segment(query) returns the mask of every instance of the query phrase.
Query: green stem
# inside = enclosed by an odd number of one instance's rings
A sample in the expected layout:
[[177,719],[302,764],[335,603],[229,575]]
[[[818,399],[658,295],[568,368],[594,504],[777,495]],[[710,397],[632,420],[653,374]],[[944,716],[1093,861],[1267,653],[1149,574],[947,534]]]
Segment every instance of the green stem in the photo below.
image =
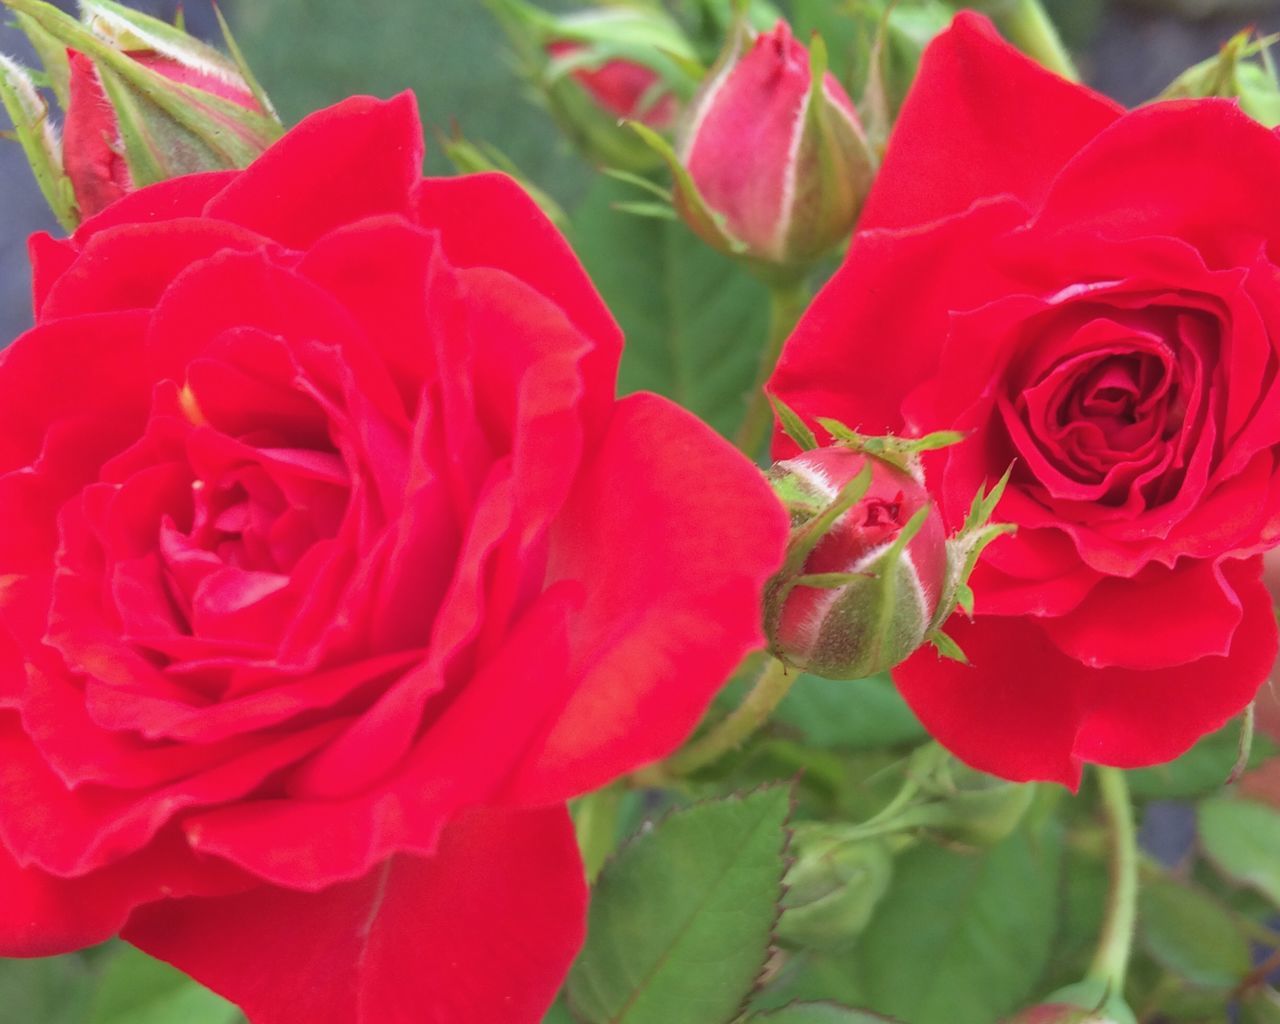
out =
[[624,790],[618,785],[611,785],[583,796],[574,802],[572,809],[575,832],[588,881],[593,883],[616,844],[620,807]]
[[753,459],[759,456],[773,420],[772,411],[764,389],[776,365],[783,345],[808,305],[809,292],[803,280],[770,285],[770,323],[768,339],[751,390],[747,410],[735,440],[740,450]]
[[1105,982],[1110,992],[1118,996],[1123,992],[1134,935],[1137,906],[1139,857],[1133,810],[1126,778],[1122,770],[1100,766],[1098,773],[1101,800],[1110,831],[1110,866],[1111,882],[1104,926],[1088,977]]
[[1072,81],[1079,81],[1080,77],[1072,58],[1062,41],[1052,21],[1043,9],[1040,0],[1014,0],[1008,10],[996,15],[997,24],[1013,43],[1048,69]]
[[713,763],[721,757],[739,747],[765,724],[789,691],[798,676],[777,658],[769,657],[751,690],[739,706],[704,735],[671,757],[662,767],[666,774],[679,777],[691,774]]

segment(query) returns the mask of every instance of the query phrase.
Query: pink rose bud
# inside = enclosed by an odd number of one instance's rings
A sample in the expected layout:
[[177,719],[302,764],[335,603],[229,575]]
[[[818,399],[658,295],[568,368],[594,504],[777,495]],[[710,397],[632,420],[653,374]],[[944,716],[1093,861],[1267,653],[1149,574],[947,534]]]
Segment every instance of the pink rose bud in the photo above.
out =
[[1112,1018],[1099,1011],[1090,1010],[1066,1004],[1046,1004],[1028,1009],[1014,1017],[1007,1019],[1004,1024],[1118,1024]]
[[[585,90],[600,108],[616,119],[635,120],[663,132],[672,126],[678,111],[678,101],[656,72],[642,64],[615,58],[595,68],[585,65],[571,72],[573,80]],[[548,44],[547,53],[554,58],[574,60],[588,54],[588,47],[582,44],[563,40]]]
[[[105,91],[97,69],[91,59],[82,53],[70,51],[70,100],[63,125],[63,161],[82,217],[92,216],[134,188],[135,184],[116,111]],[[152,51],[136,51],[125,54],[141,67],[174,82],[227,100],[246,110],[262,113],[261,108],[246,84],[222,78]],[[196,164],[191,170],[206,169],[200,155],[193,152],[189,156]],[[176,153],[160,154],[180,163],[188,154]]]
[[[948,579],[948,555],[943,524],[921,479],[892,462],[848,447],[835,446],[802,453],[775,465],[768,473],[776,491],[792,512],[792,559],[770,589],[765,619],[774,655],[795,668],[834,679],[859,679],[890,669],[924,643],[934,625]],[[832,518],[843,497],[856,499]]]
[[634,172],[648,170],[661,163],[661,157],[620,122],[629,120],[657,133],[659,138],[672,129],[684,101],[692,96],[702,71],[693,47],[677,23],[656,5],[620,3],[557,17],[524,0],[485,0],[513,42],[524,73],[560,126],[587,158],[602,166]]
[[746,43],[744,27],[693,101],[672,160],[676,165],[675,205],[698,235],[717,249],[774,267],[804,268],[850,234],[874,176],[874,161],[852,101],[834,76],[826,71],[826,48],[816,36],[811,51],[796,40],[787,24],[780,20],[774,29]]
[[[69,229],[133,189],[188,173],[247,166],[283,133],[283,127],[227,34],[234,60],[166,22],[139,13],[110,0],[80,0],[81,21],[42,0],[5,0],[45,64],[44,75],[65,110],[60,151],[50,155],[23,141],[32,167],[58,217]],[[8,92],[0,81],[0,94],[21,136],[28,116],[13,85],[21,81],[10,66]]]

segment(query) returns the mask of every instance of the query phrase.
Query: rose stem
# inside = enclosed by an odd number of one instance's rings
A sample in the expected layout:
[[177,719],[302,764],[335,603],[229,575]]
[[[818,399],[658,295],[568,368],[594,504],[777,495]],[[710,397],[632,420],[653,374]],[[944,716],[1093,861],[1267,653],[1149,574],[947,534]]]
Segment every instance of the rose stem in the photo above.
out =
[[1039,0],[1016,0],[1006,12],[995,15],[998,25],[1011,41],[1050,70],[1072,81],[1079,81],[1080,76],[1053,23],[1044,10]]
[[1136,831],[1127,780],[1123,772],[1115,768],[1099,766],[1097,774],[1102,805],[1110,831],[1110,890],[1102,934],[1088,974],[1089,978],[1104,982],[1111,993],[1120,996],[1123,991],[1135,928],[1138,890],[1138,855]]
[[773,420],[771,407],[764,389],[775,367],[784,343],[808,305],[809,293],[803,280],[770,285],[770,323],[768,337],[751,390],[747,410],[736,437],[736,445],[749,457],[755,460],[759,455]]
[[736,749],[765,724],[789,691],[799,674],[790,671],[778,658],[769,657],[751,690],[741,704],[700,738],[672,756],[661,766],[665,775],[677,777],[688,775],[714,762],[724,755]]

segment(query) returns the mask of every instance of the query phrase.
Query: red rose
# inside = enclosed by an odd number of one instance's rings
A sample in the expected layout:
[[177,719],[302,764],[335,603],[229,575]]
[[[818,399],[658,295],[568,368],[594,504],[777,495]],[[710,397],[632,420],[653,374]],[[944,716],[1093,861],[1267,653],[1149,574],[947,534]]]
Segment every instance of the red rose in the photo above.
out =
[[564,242],[514,182],[500,175],[421,181],[422,139],[413,98],[354,99],[307,119],[248,170],[184,177],[129,195],[86,224],[70,242],[34,238],[37,322],[0,360],[0,891],[0,954],[58,954],[118,933],[240,1003],[256,1024],[539,1021],[582,938],[585,885],[564,801],[674,748],[741,655],[761,642],[758,601],[785,543],[786,519],[757,471],[689,415],[653,395],[613,400],[621,336]]
[[1280,215],[1280,138],[1225,101],[1165,102],[1127,113],[1106,99],[1050,74],[997,39],[987,20],[963,14],[927,51],[848,258],[787,345],[771,388],[802,415],[833,417],[872,433],[961,429],[968,441],[931,457],[927,472],[949,524],[958,524],[978,486],[1016,468],[997,517],[1019,524],[1017,536],[994,544],[974,578],[977,618],[950,628],[972,665],[919,653],[896,674],[904,696],[941,741],[973,765],[1010,778],[1077,782],[1083,761],[1130,767],[1170,760],[1249,704],[1274,659],[1278,640],[1258,555],[1280,538]]

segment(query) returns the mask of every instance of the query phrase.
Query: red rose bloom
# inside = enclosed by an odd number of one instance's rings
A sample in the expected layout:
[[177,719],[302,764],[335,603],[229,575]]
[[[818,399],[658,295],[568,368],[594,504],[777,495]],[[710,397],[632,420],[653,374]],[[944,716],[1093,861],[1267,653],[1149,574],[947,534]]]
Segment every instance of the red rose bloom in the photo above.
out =
[[564,800],[669,751],[685,736],[740,655],[761,643],[758,602],[785,540],[786,520],[757,471],[688,414],[652,395],[613,400],[621,336],[564,242],[512,180],[496,175],[421,181],[422,141],[415,103],[407,94],[387,103],[357,98],[307,119],[248,170],[183,177],[124,197],[65,242],[34,238],[37,325],[0,359],[0,954],[43,956],[123,935],[241,1004],[256,1024],[538,1022],[580,943],[586,889]]
[[1280,175],[1280,138],[1225,100],[1161,103],[1133,112],[1051,74],[1005,45],[981,16],[963,15],[928,49],[847,260],[790,339],[771,388],[806,418],[833,417],[872,433],[958,429],[970,435],[964,443],[930,457],[928,477],[950,526],[957,526],[978,486],[1016,468],[996,517],[1019,524],[1017,536],[995,543],[975,576],[976,619],[948,627],[972,662],[967,666],[922,651],[896,673],[901,692],[940,740],[971,764],[1006,777],[1077,782],[1083,761],[1130,767],[1170,760],[1249,704],[1276,655],[1276,628],[1257,556],[1280,538],[1280,224],[1275,197]]

